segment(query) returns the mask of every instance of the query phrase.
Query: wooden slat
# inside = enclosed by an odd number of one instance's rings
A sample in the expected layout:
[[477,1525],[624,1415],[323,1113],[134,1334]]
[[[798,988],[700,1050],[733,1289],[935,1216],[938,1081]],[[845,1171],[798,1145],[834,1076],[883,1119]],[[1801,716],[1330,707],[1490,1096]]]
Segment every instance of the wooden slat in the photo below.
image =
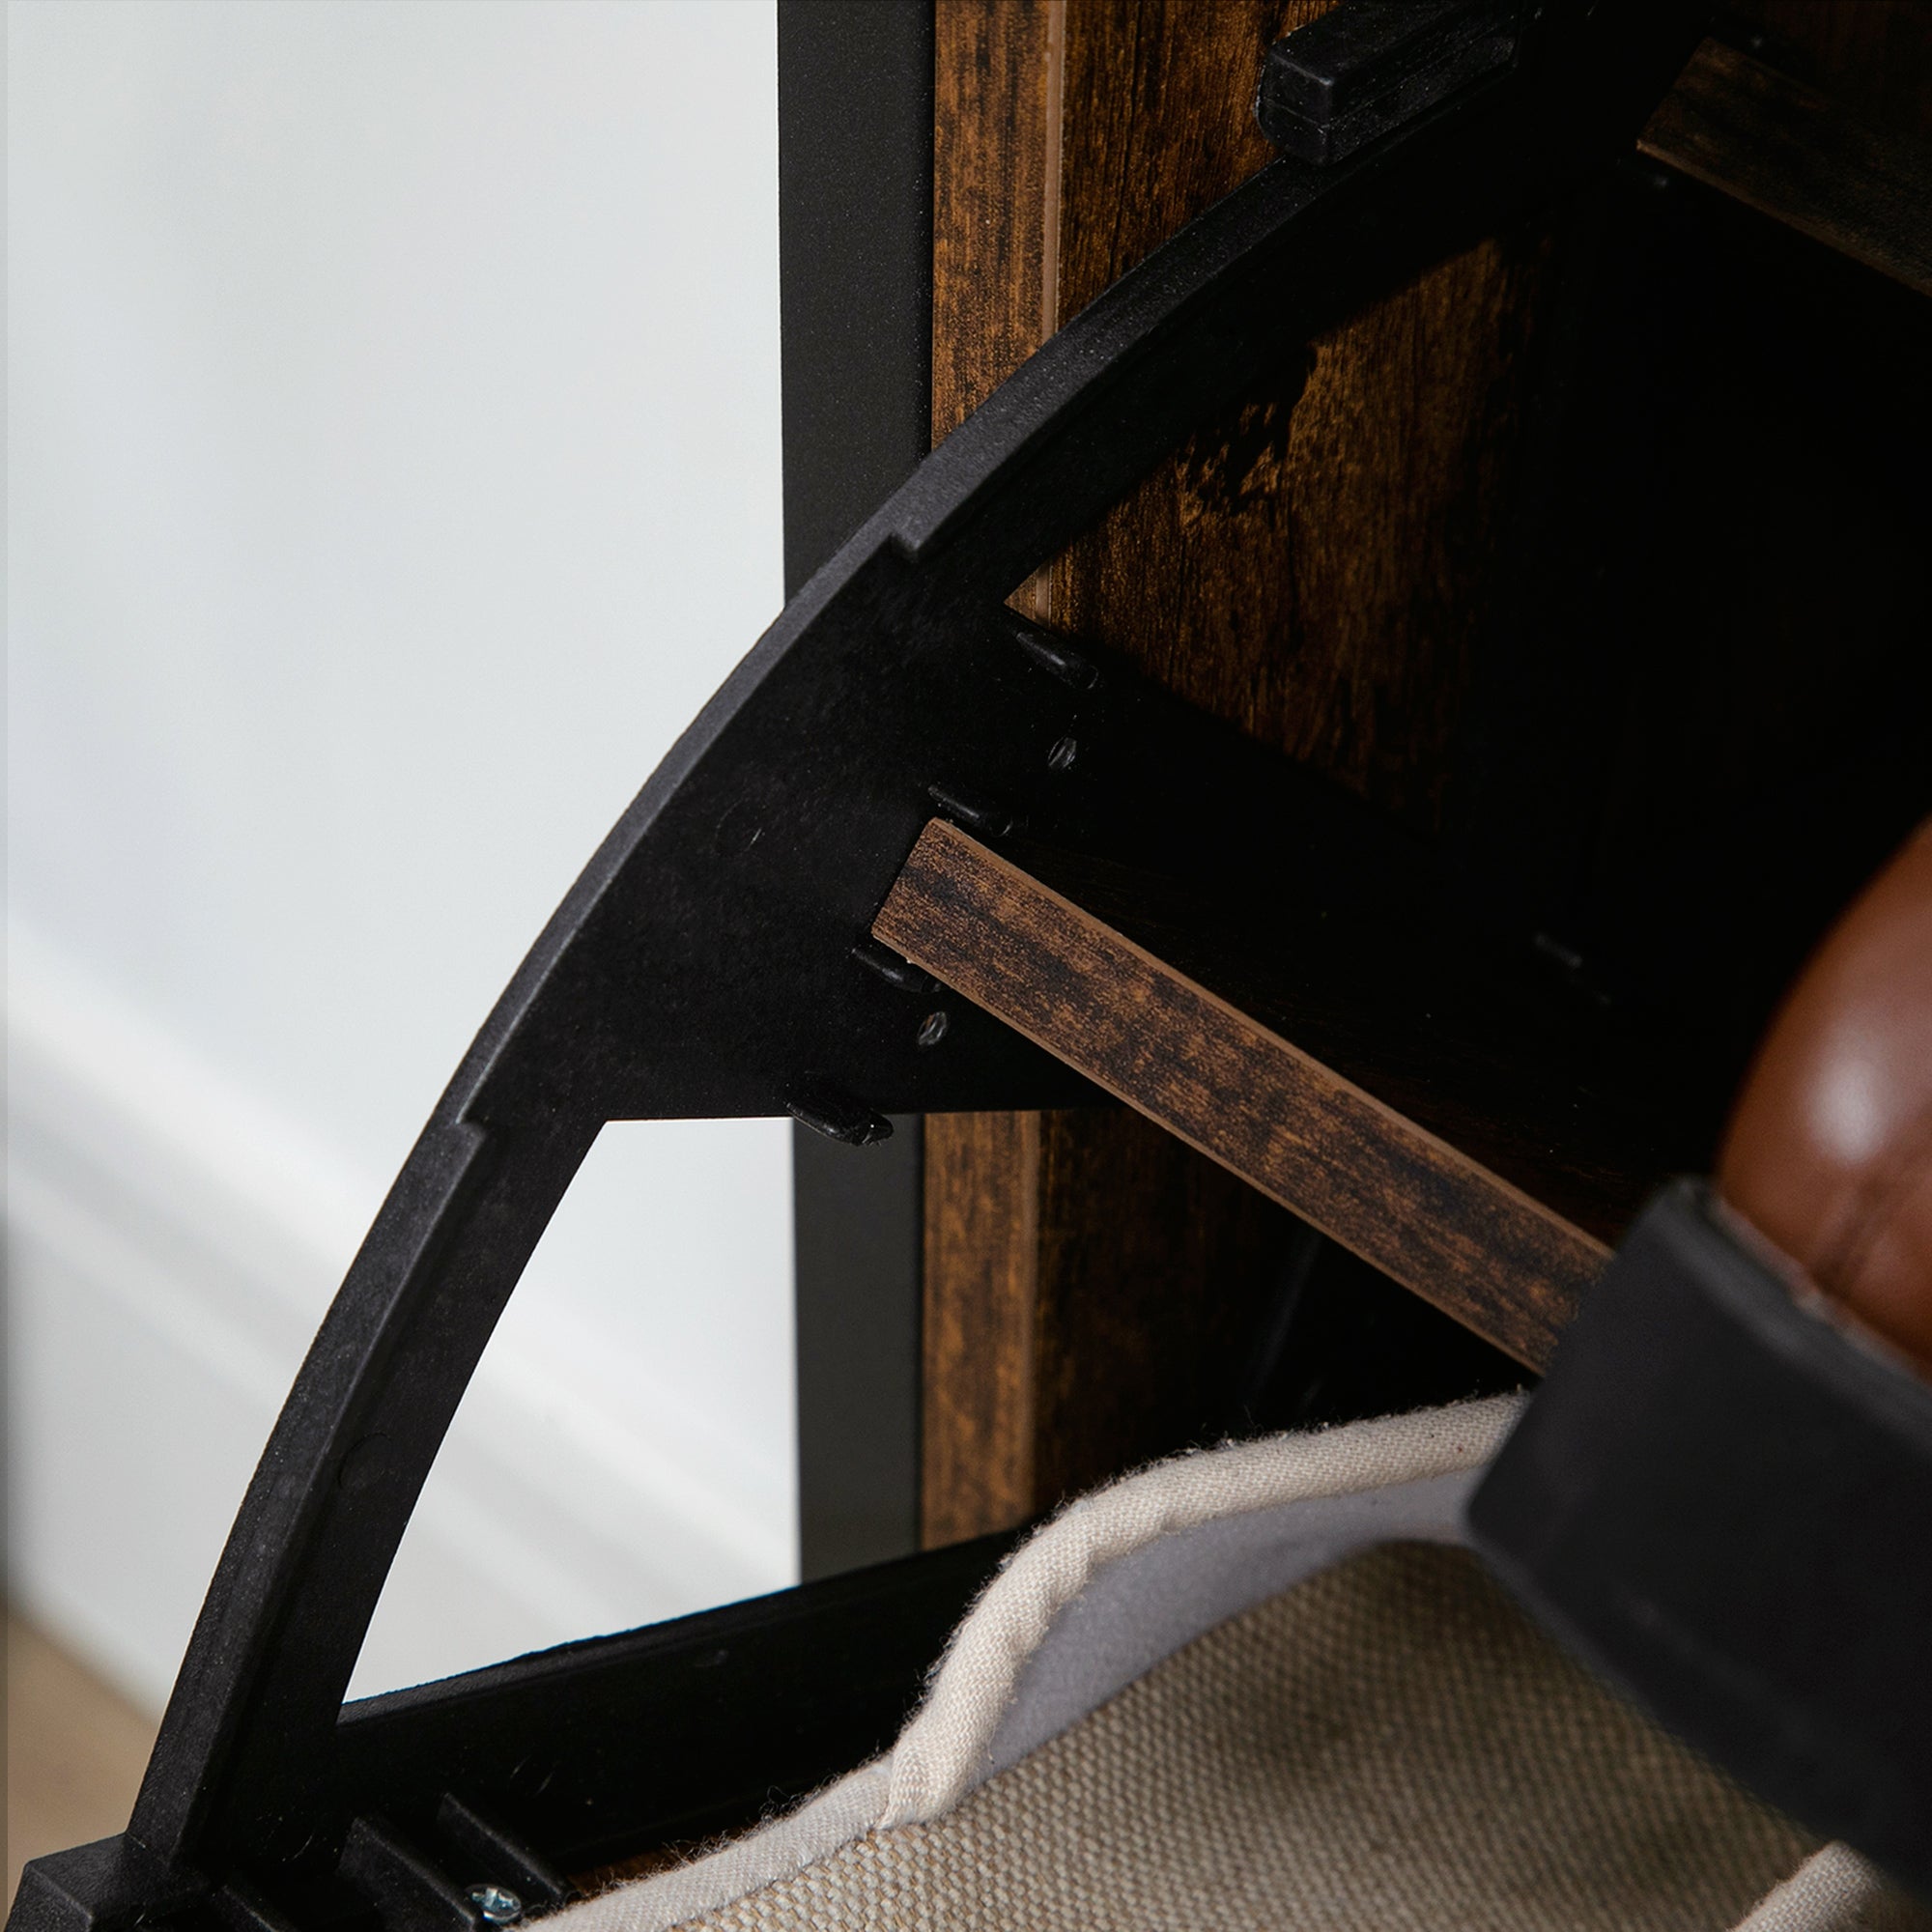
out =
[[1541,1368],[1608,1250],[1589,1235],[954,826],[937,819],[927,826],[874,924],[874,934],[1182,1139],[1534,1368]]
[[1795,229],[1921,292],[1932,293],[1932,150],[1908,137],[1868,128],[1826,94],[1808,88],[1718,42],[1706,41],[1652,119],[1638,143],[1643,152]]

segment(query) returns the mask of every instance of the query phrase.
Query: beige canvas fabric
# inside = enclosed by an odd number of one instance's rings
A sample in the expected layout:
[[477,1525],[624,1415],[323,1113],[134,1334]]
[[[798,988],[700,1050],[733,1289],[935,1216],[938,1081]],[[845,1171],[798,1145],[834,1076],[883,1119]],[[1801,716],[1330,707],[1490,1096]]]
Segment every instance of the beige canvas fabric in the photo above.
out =
[[[1038,1694],[1037,1673],[1069,1625],[1082,1650],[1122,1650],[1132,1662],[1113,1681],[1095,1677],[1052,1728],[1030,1727],[1023,1746],[1036,1746],[1201,1632],[1363,1544],[1407,1535],[1460,1536],[1461,1506],[1470,1480],[1501,1445],[1520,1409],[1518,1399],[1505,1397],[1315,1433],[1282,1435],[1171,1460],[1081,1497],[1025,1545],[995,1578],[952,1640],[925,1702],[890,1755],[890,1798],[879,1823],[890,1826],[935,1818],[1017,1753],[1000,1733]],[[1131,1580],[1122,1622],[1156,1593],[1159,1551],[1186,1549],[1201,1586],[1190,1599],[1168,1596],[1166,1632],[1141,1644],[1080,1617],[1088,1597],[1124,1571]],[[1209,1531],[1244,1522],[1273,1534],[1260,1545],[1216,1548]]]
[[1932,1923],[1932,1914],[1895,1891],[1869,1862],[1841,1842],[1825,1845],[1800,1870],[1766,1896],[1736,1932],[1834,1932],[1834,1928],[1855,1928],[1855,1932],[1904,1932]]
[[[1183,1459],[1097,1492],[1038,1534],[996,1579],[956,1636],[923,1707],[889,1758],[858,1771],[790,1816],[680,1870],[622,1887],[554,1917],[554,1932],[653,1932],[675,1923],[738,1932],[782,1928],[1185,1932],[1590,1932],[1593,1927],[1814,1932],[1931,1924],[1835,1856],[1762,1807],[1601,1689],[1528,1624],[1464,1549],[1378,1534],[1452,1536],[1457,1497],[1510,1427],[1511,1405],[1485,1404]],[[1202,1631],[1148,1664],[1145,1631],[1087,1614],[1124,1577],[1129,1605],[1161,1599],[1157,1563],[1179,1550],[1216,1575],[1178,1610]],[[1037,1682],[1058,1642],[1093,1701],[1056,1732],[1065,1698]],[[1133,1672],[1117,1684],[1083,1652],[1112,1648]],[[1230,1616],[1216,1615],[1251,1571],[1264,1585]]]

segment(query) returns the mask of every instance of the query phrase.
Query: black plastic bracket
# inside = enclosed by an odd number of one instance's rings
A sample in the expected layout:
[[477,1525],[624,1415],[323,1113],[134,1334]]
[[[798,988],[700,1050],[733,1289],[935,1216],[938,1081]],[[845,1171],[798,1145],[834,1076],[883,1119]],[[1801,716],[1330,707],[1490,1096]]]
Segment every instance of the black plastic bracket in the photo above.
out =
[[478,1907],[437,1864],[385,1823],[357,1817],[351,1824],[337,1868],[342,1878],[379,1909],[385,1922],[403,1932],[470,1932],[484,1922]]
[[60,1926],[82,1932],[160,1918],[201,1900],[210,1889],[208,1880],[190,1865],[161,1860],[125,1833],[34,1860],[24,1866],[7,1922],[11,1927]]
[[496,1819],[485,1815],[452,1793],[444,1793],[436,1815],[437,1836],[447,1862],[459,1869],[465,1881],[509,1889],[526,1909],[551,1908],[564,1903],[572,1895],[567,1881],[550,1862]]
[[1316,164],[1333,163],[1407,124],[1473,84],[1508,71],[1518,54],[1523,0],[1380,0],[1377,6],[1341,6],[1272,44],[1265,58],[1254,110],[1262,130],[1280,152]]
[[1699,1186],[1682,1182],[1658,1198],[1626,1239],[1560,1345],[1548,1378],[1470,1505],[1476,1546],[1514,1592],[1568,1647],[1745,1783],[1820,1833],[1847,1840],[1906,1882],[1932,1892],[1932,1387],[1785,1273],[1757,1238]]

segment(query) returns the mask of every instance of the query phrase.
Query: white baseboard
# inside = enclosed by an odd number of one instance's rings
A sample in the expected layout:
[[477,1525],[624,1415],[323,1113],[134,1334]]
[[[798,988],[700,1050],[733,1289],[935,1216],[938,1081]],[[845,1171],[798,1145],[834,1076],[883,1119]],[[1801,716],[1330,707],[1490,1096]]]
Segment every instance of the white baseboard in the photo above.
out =
[[[309,1338],[381,1192],[108,996],[87,988],[44,947],[17,932],[9,939],[9,1590],[19,1605],[151,1710],[163,1701],[234,1510]],[[649,1363],[612,1363],[565,1321],[519,1329],[514,1362],[486,1356],[412,1524],[352,1688],[357,1694],[782,1586],[796,1577],[795,1530],[769,1492],[742,1483],[691,1424],[689,1396],[654,1383]]]

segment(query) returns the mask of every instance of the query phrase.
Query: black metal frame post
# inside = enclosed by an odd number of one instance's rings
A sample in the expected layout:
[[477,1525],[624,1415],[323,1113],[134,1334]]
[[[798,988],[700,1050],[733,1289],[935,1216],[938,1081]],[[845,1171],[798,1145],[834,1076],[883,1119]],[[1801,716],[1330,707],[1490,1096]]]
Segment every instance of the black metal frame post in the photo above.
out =
[[[785,591],[793,596],[880,501],[909,476],[929,447],[934,0],[782,0],[779,10],[779,141]],[[891,1142],[869,1149],[848,1149],[800,1124],[792,1135],[801,1561],[808,1579],[909,1552],[917,1547],[923,1134],[918,1116],[900,1117]]]

